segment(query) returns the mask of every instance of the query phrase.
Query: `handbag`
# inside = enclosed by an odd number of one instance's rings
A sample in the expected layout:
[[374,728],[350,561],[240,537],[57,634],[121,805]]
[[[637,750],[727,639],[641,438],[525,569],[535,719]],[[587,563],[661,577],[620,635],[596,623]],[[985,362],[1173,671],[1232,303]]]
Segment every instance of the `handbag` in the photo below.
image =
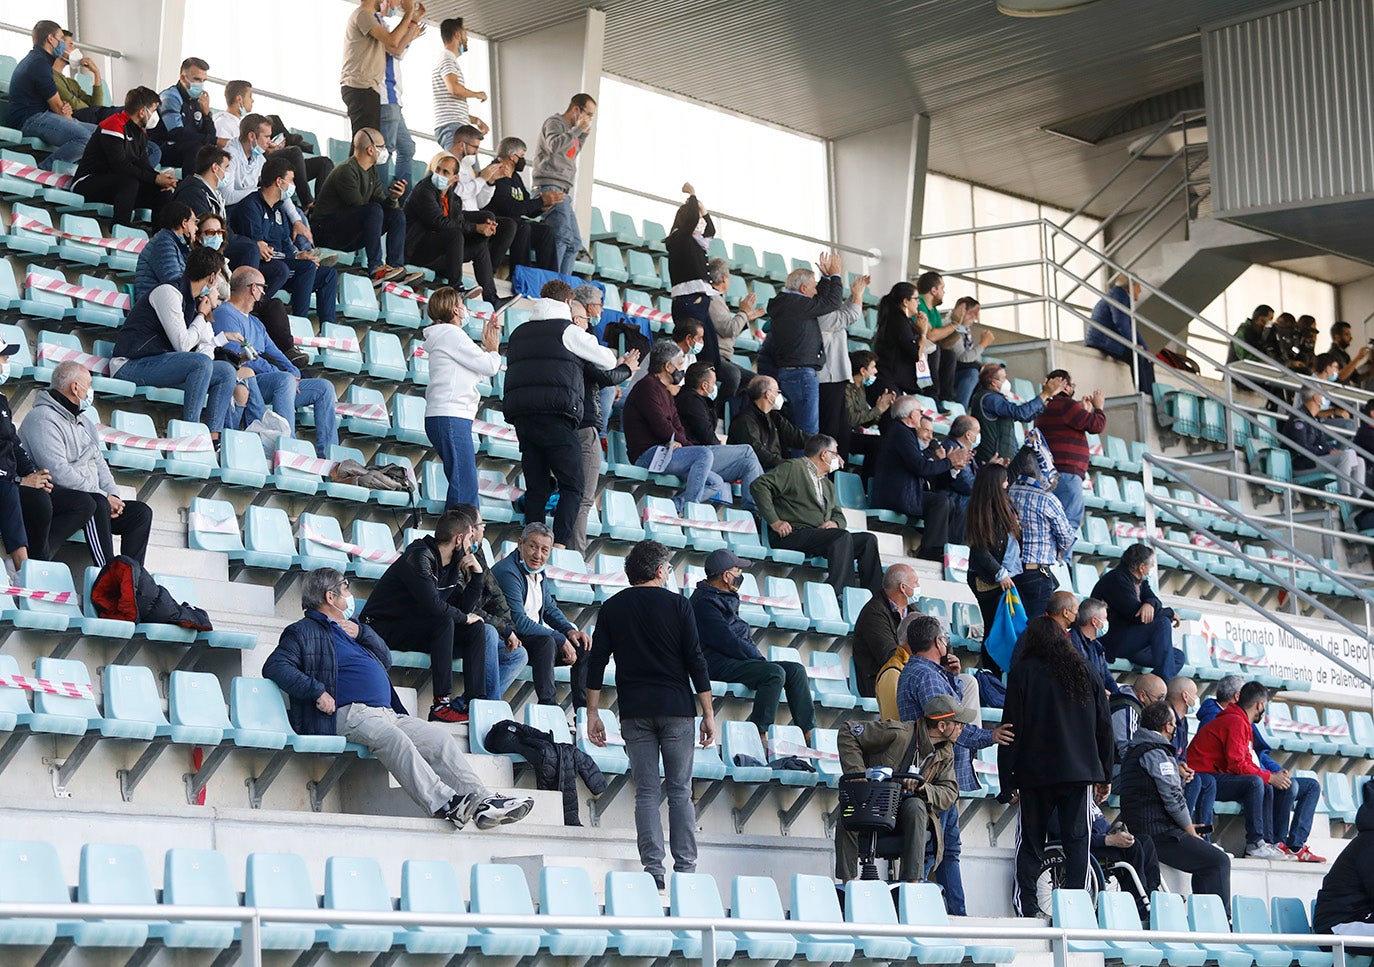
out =
[[1016,641],[1027,625],[1028,619],[1019,597],[1018,589],[1014,588],[1005,591],[993,617],[992,626],[987,632],[983,646],[989,657],[1004,671],[1008,670]]

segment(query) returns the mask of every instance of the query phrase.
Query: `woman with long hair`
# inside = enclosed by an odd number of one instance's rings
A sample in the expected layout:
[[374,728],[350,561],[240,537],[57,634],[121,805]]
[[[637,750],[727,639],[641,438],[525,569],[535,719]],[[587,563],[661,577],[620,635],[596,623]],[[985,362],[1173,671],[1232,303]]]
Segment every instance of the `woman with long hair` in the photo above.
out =
[[1003,791],[1020,793],[1020,805],[1013,902],[1018,917],[1037,917],[1049,912],[1039,910],[1036,887],[1052,817],[1057,823],[1064,856],[1064,884],[1074,887],[1087,883],[1090,839],[1089,799],[1094,784],[1109,781],[1114,755],[1113,734],[1105,689],[1080,652],[1071,643],[1062,626],[1044,614],[1029,621],[1017,659],[1009,674],[1002,723],[1014,729],[1015,741],[998,749],[998,765]]
[[911,395],[920,392],[916,374],[916,364],[921,357],[924,344],[924,334],[917,316],[918,297],[915,286],[908,282],[898,282],[879,300],[874,348],[878,363],[876,393],[890,388],[902,394]]
[[[1020,522],[1007,494],[1008,476],[1006,467],[1000,464],[989,464],[981,467],[976,475],[967,511],[966,540],[970,553],[967,580],[981,611],[985,635],[990,633],[1004,593],[1015,586],[1014,579],[1022,573],[1020,543],[1022,534]],[[1000,670],[984,652],[979,665],[1000,674]]]

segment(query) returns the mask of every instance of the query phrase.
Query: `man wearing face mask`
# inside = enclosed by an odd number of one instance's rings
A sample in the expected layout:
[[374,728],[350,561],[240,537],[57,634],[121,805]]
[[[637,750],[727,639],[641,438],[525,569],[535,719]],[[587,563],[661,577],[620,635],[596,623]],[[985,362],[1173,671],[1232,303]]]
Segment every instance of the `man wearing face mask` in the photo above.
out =
[[54,162],[75,160],[81,156],[95,129],[94,125],[74,118],[72,108],[60,98],[53,74],[57,58],[66,53],[68,44],[61,26],[49,19],[37,22],[32,31],[33,48],[14,69],[9,84],[9,111],[7,123],[11,128],[19,129],[25,138],[36,138],[54,147],[52,153],[41,164],[42,169],[51,170]]
[[190,242],[196,236],[197,218],[186,204],[170,201],[159,212],[158,229],[143,247],[136,262],[133,297],[135,301],[144,297],[159,285],[176,282],[184,273],[190,250]]
[[[950,425],[950,431],[943,445],[946,452],[952,454],[958,451],[965,451],[969,456],[968,462],[961,468],[952,468],[948,474],[935,477],[930,480],[932,489],[942,491],[948,496],[954,512],[962,516],[966,513],[978,467],[974,453],[979,442],[981,429],[978,421],[969,415],[959,415]],[[960,535],[954,542],[963,543],[963,530],[958,530]]]
[[[513,163],[508,159],[499,159],[478,170],[478,157],[481,134],[474,126],[461,126],[455,133],[450,150],[458,162],[454,188],[466,211],[479,212],[486,208],[494,196],[496,182],[513,174]],[[484,211],[486,222],[495,224],[495,228],[488,236],[487,243],[492,266],[502,264],[516,232],[514,219]],[[494,289],[487,295],[488,301],[497,302]]]
[[462,125],[470,124],[477,127],[484,136],[490,129],[482,119],[469,115],[468,99],[475,99],[483,103],[487,102],[487,93],[468,90],[458,57],[467,52],[468,34],[461,16],[441,20],[439,27],[443,51],[431,75],[431,86],[434,102],[435,141],[441,146],[451,143],[454,131]]
[[1107,634],[1109,627],[1106,604],[1097,598],[1087,598],[1078,604],[1077,616],[1074,624],[1069,630],[1069,639],[1097,673],[1108,693],[1114,695],[1121,690],[1111,673],[1108,661],[1100,639]]
[[892,417],[880,446],[877,469],[873,477],[871,502],[874,507],[895,511],[922,522],[923,529],[918,557],[929,560],[942,560],[945,543],[962,541],[965,515],[956,509],[945,492],[928,488],[928,481],[966,468],[972,455],[967,449],[946,450],[935,444],[932,420],[923,414],[916,397],[906,396],[898,399],[891,408]]
[[760,515],[771,531],[770,540],[774,546],[827,557],[828,571],[826,580],[841,598],[845,587],[858,586],[881,594],[882,575],[876,538],[868,531],[850,531],[842,509],[835,497],[834,485],[829,475],[843,467],[834,439],[817,433],[805,441],[802,457],[785,461],[755,480],[751,489]]
[[707,362],[696,362],[687,367],[683,386],[675,398],[676,407],[690,444],[696,446],[713,446],[719,443],[716,433],[716,413],[714,404],[718,394],[718,382],[714,367]]
[[[353,136],[351,156],[332,171],[319,191],[312,217],[318,244],[342,251],[353,251],[365,247],[368,272],[376,287],[393,280],[412,281],[419,273],[408,274],[404,268],[406,228],[406,216],[398,205],[406,186],[397,180],[387,187],[381,183],[377,166],[389,157],[389,150],[379,130],[364,127]],[[386,244],[383,260],[383,238]]]
[[[239,124],[239,137],[226,145],[230,159],[226,176],[219,186],[226,205],[232,208],[258,190],[270,151],[274,160],[287,162],[288,167],[296,170],[288,153],[271,150],[271,121],[263,115],[249,113]],[[283,199],[283,209],[293,237],[302,237],[313,243],[312,232],[296,204],[294,196]],[[260,256],[264,261],[271,258],[271,251],[259,245]],[[259,263],[245,261],[240,263],[263,269],[272,279],[272,274]]]
[[205,88],[209,67],[206,61],[197,57],[188,57],[182,62],[177,83],[161,92],[160,123],[150,131],[151,139],[161,147],[163,161],[170,167],[192,170],[199,148],[207,144],[217,145],[215,126],[208,92]]
[[866,483],[870,479],[877,460],[879,445],[877,425],[897,398],[896,392],[890,389],[883,391],[871,405],[865,391],[877,382],[877,357],[871,350],[858,350],[850,354],[851,379],[845,385],[844,405],[847,430],[841,442],[841,457],[847,460],[851,451],[859,454],[864,458],[859,470]]
[[28,533],[36,555],[50,560],[73,534],[83,529],[92,562],[100,568],[115,556],[113,534],[121,537],[120,553],[143,563],[152,522],[152,509],[141,501],[121,499],[114,478],[102,454],[96,429],[91,375],[79,362],[67,361],[59,364],[53,373],[50,387],[39,395],[18,430],[25,448],[39,466],[48,468],[52,487],[50,495],[50,525],[46,534]]
[[105,119],[99,126],[99,136],[89,139],[81,156],[72,187],[89,201],[112,204],[115,223],[130,224],[134,208],[151,208],[155,221],[178,181],[172,170],[157,171],[150,157],[147,128],[157,122],[158,93],[146,87],[135,87],[127,93],[123,110]]
[[1196,773],[1187,765],[1186,752],[1190,739],[1190,726],[1188,715],[1197,709],[1199,703],[1197,685],[1192,679],[1180,676],[1169,681],[1165,699],[1173,711],[1175,725],[1172,736],[1179,775],[1190,815],[1196,816],[1213,814],[1216,786],[1214,777],[1209,774]]
[[[71,108],[73,119],[91,124],[97,124],[119,109],[105,104],[106,91],[98,64],[75,47],[71,32],[63,30],[63,37],[66,47],[56,57],[53,63],[53,79],[61,100]],[[92,91],[88,95],[77,79],[82,70],[90,74],[92,79]]]
[[[683,372],[697,361],[697,354],[703,342],[704,327],[700,321],[695,319],[685,319],[676,322],[670,337],[671,342],[679,348],[684,357],[682,368]],[[649,374],[647,356],[624,387],[626,397],[643,378]]]
[[1004,364],[988,363],[981,368],[977,387],[969,398],[968,413],[980,421],[981,439],[976,451],[977,461],[985,464],[996,458],[1010,460],[1020,448],[1015,435],[1015,423],[1029,423],[1043,412],[1047,403],[1063,389],[1064,381],[1057,377],[1046,377],[1038,396],[1019,403],[1010,398],[1011,386]]
[[187,205],[197,217],[208,214],[227,220],[227,206],[219,187],[226,178],[229,166],[229,152],[216,146],[208,145],[201,148],[197,155],[194,174],[181,180],[172,196],[172,200]]
[[766,471],[778,466],[786,459],[789,453],[804,446],[806,438],[788,418],[778,412],[785,401],[774,378],[766,376],[756,376],[748,385],[746,391],[749,403],[730,424],[727,444],[748,446],[753,450],[761,467]]
[[545,119],[534,155],[532,180],[537,194],[560,190],[565,198],[549,208],[544,221],[555,235],[556,269],[562,275],[572,275],[573,264],[583,244],[571,197],[577,170],[577,157],[589,137],[593,118],[597,108],[596,102],[588,93],[580,93],[573,96],[566,111]]
[[526,188],[521,174],[526,168],[526,143],[518,138],[502,138],[497,150],[497,161],[507,163],[509,173],[504,174],[493,183],[493,192],[483,208],[492,214],[512,220],[515,230],[510,246],[510,267],[529,265],[550,271],[556,270],[555,237],[551,228],[543,221],[536,220],[567,197],[562,190],[554,190],[535,193]]

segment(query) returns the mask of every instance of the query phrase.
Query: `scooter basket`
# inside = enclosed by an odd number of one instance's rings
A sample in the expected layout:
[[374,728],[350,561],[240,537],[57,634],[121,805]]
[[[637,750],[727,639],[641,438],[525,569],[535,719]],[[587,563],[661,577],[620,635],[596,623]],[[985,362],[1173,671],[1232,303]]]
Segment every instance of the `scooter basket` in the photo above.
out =
[[897,781],[874,781],[862,780],[842,780],[839,787],[840,820],[845,829],[855,832],[891,833],[896,827],[898,810],[902,794],[901,783]]

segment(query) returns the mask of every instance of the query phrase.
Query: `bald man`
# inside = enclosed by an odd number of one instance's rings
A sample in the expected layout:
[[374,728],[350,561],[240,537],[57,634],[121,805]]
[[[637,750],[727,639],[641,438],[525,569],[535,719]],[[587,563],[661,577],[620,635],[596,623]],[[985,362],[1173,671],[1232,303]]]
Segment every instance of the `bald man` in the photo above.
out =
[[1146,673],[1140,676],[1133,685],[1123,687],[1111,696],[1110,704],[1118,763],[1124,756],[1125,750],[1132,740],[1138,728],[1142,709],[1165,699],[1167,692],[1166,682],[1158,676]]
[[[1069,638],[1071,630],[1078,621],[1079,607],[1078,599],[1071,591],[1056,591],[1048,597],[1046,614]],[[1025,636],[1024,631],[1014,644],[1011,659],[1007,671],[1016,661],[1021,651]],[[1039,616],[1027,614],[1028,620]],[[1089,665],[1093,663],[1089,658]]]
[[[400,179],[385,186],[381,182],[377,166],[391,154],[380,131],[364,126],[353,136],[351,156],[332,171],[319,190],[311,217],[316,243],[348,253],[365,248],[369,275],[376,287],[393,280],[413,281],[420,273],[407,274],[404,268],[405,216],[398,204],[407,187]],[[386,243],[386,260],[383,259],[383,236]]]
[[917,612],[916,606],[920,593],[919,577],[911,566],[899,563],[890,566],[884,575],[882,593],[874,596],[864,605],[856,619],[853,637],[853,653],[860,696],[876,698],[876,675],[897,650],[899,643],[897,633],[900,622],[909,615]]
[[1199,696],[1196,683],[1190,678],[1179,676],[1169,681],[1166,694],[1166,700],[1174,712],[1175,728],[1172,740],[1178,761],[1178,768],[1188,809],[1192,815],[1197,815],[1200,807],[1204,814],[1212,814],[1216,791],[1215,775],[1208,773],[1196,773],[1186,764],[1186,751],[1190,738],[1190,723],[1187,716],[1199,706]]

